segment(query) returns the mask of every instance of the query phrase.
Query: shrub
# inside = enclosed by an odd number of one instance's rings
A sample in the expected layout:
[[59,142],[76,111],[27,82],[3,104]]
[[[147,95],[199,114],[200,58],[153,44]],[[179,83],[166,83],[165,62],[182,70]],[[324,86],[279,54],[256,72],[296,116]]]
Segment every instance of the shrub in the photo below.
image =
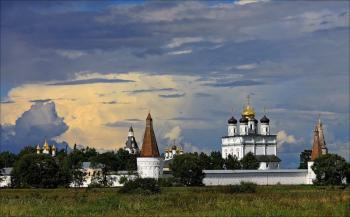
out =
[[223,190],[228,193],[255,193],[257,188],[257,184],[249,182],[241,182],[240,185],[232,185],[226,186]]
[[162,187],[172,187],[174,182],[175,182],[174,178],[159,178],[158,181],[159,186]]
[[150,178],[138,178],[134,180],[130,180],[126,181],[124,185],[120,190],[121,193],[132,193],[147,194],[145,195],[160,193],[160,187],[157,181],[157,180]]

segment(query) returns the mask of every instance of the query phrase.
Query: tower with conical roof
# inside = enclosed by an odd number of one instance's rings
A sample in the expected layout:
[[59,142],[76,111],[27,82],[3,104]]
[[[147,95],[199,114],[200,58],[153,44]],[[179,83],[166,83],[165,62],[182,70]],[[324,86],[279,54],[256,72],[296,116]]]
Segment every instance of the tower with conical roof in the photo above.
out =
[[318,122],[316,125],[314,130],[313,143],[311,156],[311,160],[313,161],[320,156],[328,153],[328,150],[326,146],[323,130],[321,119],[319,118]]
[[134,136],[134,132],[132,126],[130,126],[128,134],[128,136],[127,140],[125,144],[124,150],[128,151],[131,154],[138,154],[139,152],[139,150],[138,145]]
[[163,164],[163,160],[160,156],[154,131],[153,126],[153,121],[150,113],[149,113],[146,120],[146,126],[144,135],[143,142],[140,154],[140,157],[137,158],[137,164],[138,172],[141,178],[153,178],[158,179],[161,174],[162,176]]

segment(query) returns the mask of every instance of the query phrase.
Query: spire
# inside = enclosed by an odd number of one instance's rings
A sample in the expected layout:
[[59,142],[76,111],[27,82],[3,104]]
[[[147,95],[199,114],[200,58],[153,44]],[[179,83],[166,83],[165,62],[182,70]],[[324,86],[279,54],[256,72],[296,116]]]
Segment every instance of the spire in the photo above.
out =
[[131,126],[130,125],[129,132],[133,132],[133,127]]
[[320,116],[320,115],[319,113],[319,118],[317,126],[319,135],[319,139],[320,145],[322,149],[327,149],[326,146],[324,135],[323,128]]
[[146,125],[143,142],[140,156],[143,157],[160,157],[160,156],[155,135],[153,128],[152,118],[150,113],[149,112],[146,121]]
[[311,160],[313,161],[317,158],[322,155],[322,147],[321,147],[319,134],[318,125],[316,125],[314,131],[313,143],[311,156]]

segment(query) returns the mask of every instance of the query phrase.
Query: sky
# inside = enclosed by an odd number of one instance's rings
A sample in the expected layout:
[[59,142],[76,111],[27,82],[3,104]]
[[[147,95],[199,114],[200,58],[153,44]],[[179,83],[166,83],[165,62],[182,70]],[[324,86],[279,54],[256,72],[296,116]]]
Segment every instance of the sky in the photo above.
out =
[[313,130],[320,114],[323,123],[328,150],[349,159],[349,1],[247,1],[151,1],[1,1],[1,150],[19,151],[23,146],[42,144],[45,139],[60,147],[77,145],[93,147],[100,151],[115,150],[124,146],[129,126],[133,125],[137,141],[141,146],[147,113],[151,111],[158,143],[161,150],[172,144],[174,139],[188,152],[208,152],[221,150],[221,137],[227,135],[227,121],[232,115],[238,119],[249,94],[258,120],[263,116],[265,107],[271,126],[271,132],[278,137],[278,154],[285,169],[298,167],[299,153],[305,149],[311,149]]

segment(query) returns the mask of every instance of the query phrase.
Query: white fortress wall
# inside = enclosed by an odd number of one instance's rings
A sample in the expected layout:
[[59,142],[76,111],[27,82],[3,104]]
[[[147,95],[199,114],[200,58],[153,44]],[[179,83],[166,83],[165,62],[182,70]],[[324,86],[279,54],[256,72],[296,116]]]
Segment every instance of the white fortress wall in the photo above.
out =
[[313,184],[309,182],[308,173],[308,169],[277,169],[273,170],[203,170],[205,177],[203,180],[203,184],[207,186],[225,185],[229,185],[240,184],[240,182],[251,182],[255,183],[259,185],[274,185],[278,184],[287,185]]

